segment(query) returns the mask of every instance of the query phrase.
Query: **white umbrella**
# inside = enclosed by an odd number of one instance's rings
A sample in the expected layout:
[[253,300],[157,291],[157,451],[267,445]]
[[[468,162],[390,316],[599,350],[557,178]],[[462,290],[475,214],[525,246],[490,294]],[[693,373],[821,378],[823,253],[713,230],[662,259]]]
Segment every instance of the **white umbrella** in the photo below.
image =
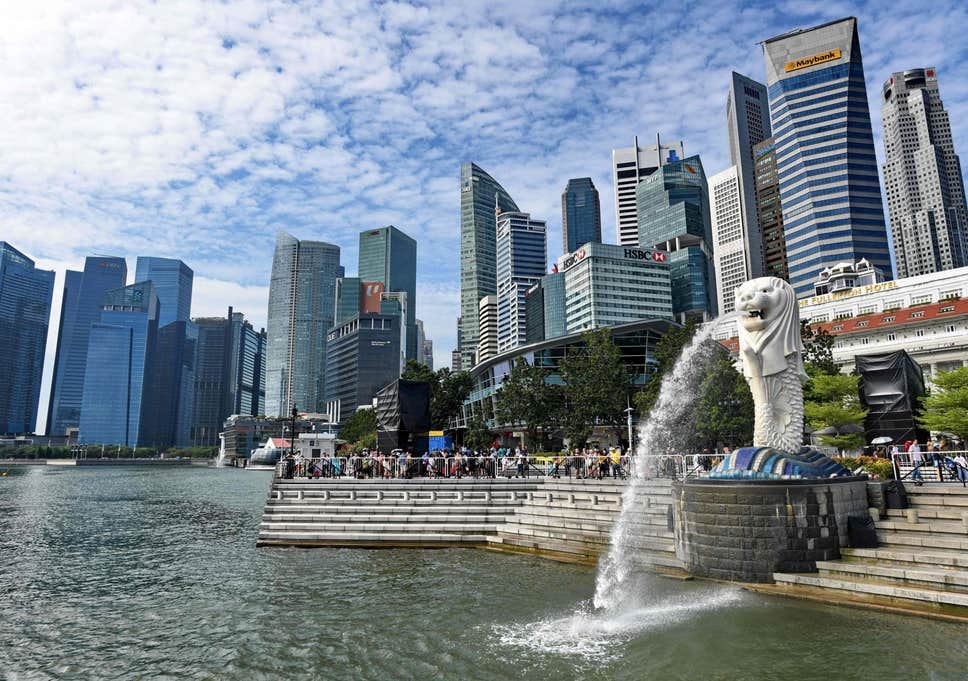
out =
[[871,444],[875,445],[888,444],[893,442],[892,438],[887,436],[880,436],[871,440]]

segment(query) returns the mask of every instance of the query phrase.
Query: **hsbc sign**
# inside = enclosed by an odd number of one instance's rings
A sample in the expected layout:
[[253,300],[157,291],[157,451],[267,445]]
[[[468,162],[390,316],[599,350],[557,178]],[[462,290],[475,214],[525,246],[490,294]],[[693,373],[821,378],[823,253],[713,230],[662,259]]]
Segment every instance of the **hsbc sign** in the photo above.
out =
[[577,263],[585,259],[587,254],[585,248],[583,247],[563,260],[560,270],[565,271]]
[[652,260],[656,262],[666,262],[667,258],[667,253],[660,251],[644,250],[640,249],[626,248],[624,251],[624,256],[626,259],[645,260]]

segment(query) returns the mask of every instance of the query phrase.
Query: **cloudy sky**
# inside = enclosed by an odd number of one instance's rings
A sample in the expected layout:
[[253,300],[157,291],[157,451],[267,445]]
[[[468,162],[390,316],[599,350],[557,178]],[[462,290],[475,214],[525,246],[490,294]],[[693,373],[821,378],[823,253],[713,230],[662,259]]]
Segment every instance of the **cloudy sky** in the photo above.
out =
[[356,271],[357,232],[392,223],[419,240],[417,315],[424,319],[440,365],[449,364],[459,300],[459,163],[475,160],[504,185],[522,208],[549,222],[549,259],[560,254],[560,193],[569,177],[592,176],[601,194],[606,240],[615,241],[609,150],[656,134],[684,142],[687,153],[701,153],[709,175],[727,166],[724,103],[731,69],[761,80],[765,72],[759,41],[782,32],[849,15],[858,16],[876,135],[881,127],[877,94],[891,70],[937,65],[943,98],[953,120],[956,148],[968,150],[967,6],[962,2],[719,2],[650,3],[506,0],[403,3],[173,0],[46,0],[34,3],[0,1],[0,236],[58,274],[54,316],[56,321],[64,268],[81,268],[84,255],[98,253],[133,257],[140,254],[182,258],[195,270],[194,316],[221,314],[229,304],[263,326],[275,231],[340,244],[348,274]]

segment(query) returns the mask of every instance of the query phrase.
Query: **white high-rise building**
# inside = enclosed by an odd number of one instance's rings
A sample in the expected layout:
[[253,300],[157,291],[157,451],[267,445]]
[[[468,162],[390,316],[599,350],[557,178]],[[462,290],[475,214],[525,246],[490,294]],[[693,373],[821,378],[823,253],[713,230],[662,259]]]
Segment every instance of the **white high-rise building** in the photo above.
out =
[[765,270],[763,234],[757,218],[757,199],[755,183],[756,156],[753,148],[771,136],[771,128],[767,89],[765,85],[733,71],[726,109],[727,127],[731,164],[737,167],[744,217],[744,234],[747,268],[751,278],[762,276]]
[[475,364],[479,363],[498,353],[498,304],[496,295],[481,297],[479,304],[479,325],[480,333],[477,348],[477,355]]
[[633,137],[633,147],[613,149],[612,156],[617,241],[621,245],[639,247],[639,240],[636,201],[636,187],[641,180],[653,174],[659,167],[668,162],[682,160],[684,156],[682,141],[664,146],[656,134],[656,144],[648,147],[640,147],[637,136]]
[[720,315],[733,312],[735,308],[735,290],[744,282],[754,277],[750,267],[747,238],[748,226],[744,206],[740,172],[736,165],[710,177],[708,181],[718,307]]
[[941,101],[935,67],[929,67],[894,73],[884,84],[882,92],[882,114],[886,162],[883,166],[897,276],[902,278],[961,267],[968,264],[966,249],[968,216],[960,161],[954,150],[948,114]]

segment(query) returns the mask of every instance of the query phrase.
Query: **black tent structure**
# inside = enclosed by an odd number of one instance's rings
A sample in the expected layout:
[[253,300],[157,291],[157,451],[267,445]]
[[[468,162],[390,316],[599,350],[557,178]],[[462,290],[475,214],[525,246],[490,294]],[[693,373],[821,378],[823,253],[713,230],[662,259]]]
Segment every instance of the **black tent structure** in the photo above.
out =
[[856,371],[860,375],[859,388],[861,404],[869,410],[865,422],[865,435],[868,443],[877,438],[890,437],[893,442],[903,442],[916,439],[924,444],[928,438],[928,432],[916,424],[915,418],[920,414],[922,400],[925,394],[925,384],[921,367],[904,350],[894,352],[855,357]]

